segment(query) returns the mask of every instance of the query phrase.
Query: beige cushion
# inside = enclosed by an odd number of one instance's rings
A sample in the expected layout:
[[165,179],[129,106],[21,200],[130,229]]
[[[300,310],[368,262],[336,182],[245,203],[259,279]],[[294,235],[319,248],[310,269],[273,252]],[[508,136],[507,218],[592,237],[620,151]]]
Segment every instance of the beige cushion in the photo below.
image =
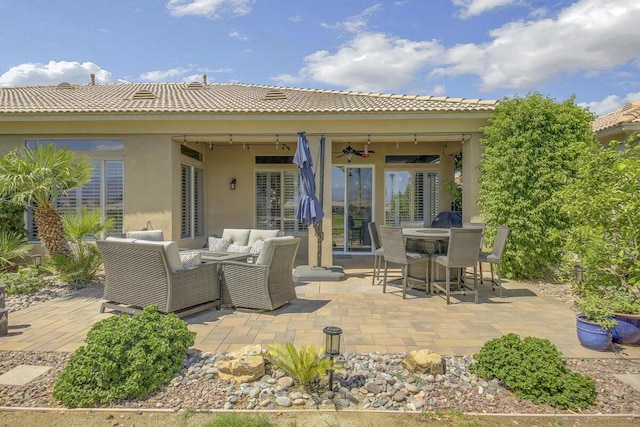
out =
[[293,236],[284,236],[271,238],[266,239],[258,257],[255,263],[262,265],[268,265],[273,255],[274,248],[274,244],[279,241],[295,239]]
[[201,255],[199,251],[180,251],[179,254],[181,262],[183,269],[186,269],[200,266],[201,262]]
[[106,237],[105,241],[120,242],[128,243],[132,243],[135,242],[135,239],[131,238],[124,238],[109,236],[110,237]]
[[228,248],[232,241],[228,238],[223,238],[209,237],[208,242],[208,250],[216,252],[225,252]]
[[231,243],[242,246],[248,246],[249,236],[251,229],[224,229],[222,234],[222,238],[227,238],[231,240]]
[[283,236],[281,230],[269,230],[255,229],[251,229],[249,235],[247,245],[249,246],[253,246],[257,240],[265,240],[268,238]]
[[251,255],[255,256],[259,255],[264,245],[264,240],[260,239],[258,239],[249,247],[251,248],[250,253]]
[[147,240],[150,241],[164,241],[163,230],[141,230],[139,231],[130,231],[125,234],[127,238]]
[[165,251],[169,269],[173,272],[183,270],[183,266],[180,257],[179,253],[179,249],[176,242],[172,241],[166,241],[158,242],[160,241],[140,240],[136,240],[135,243],[140,243],[158,246],[163,246]]
[[232,243],[227,249],[227,252],[238,253],[244,253],[249,254],[251,249],[251,246],[237,245]]

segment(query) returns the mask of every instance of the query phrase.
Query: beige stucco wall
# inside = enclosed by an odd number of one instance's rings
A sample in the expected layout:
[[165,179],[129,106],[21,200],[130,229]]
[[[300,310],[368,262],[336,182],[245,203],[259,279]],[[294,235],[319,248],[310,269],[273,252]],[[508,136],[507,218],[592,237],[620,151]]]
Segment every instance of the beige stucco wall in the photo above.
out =
[[[122,138],[125,143],[124,153],[107,153],[125,161],[125,212],[124,231],[144,228],[150,223],[154,228],[163,230],[167,238],[177,240],[180,247],[202,247],[209,235],[220,234],[224,228],[249,228],[255,225],[254,211],[255,201],[254,178],[256,170],[281,169],[284,165],[255,165],[254,157],[261,154],[294,155],[297,131],[306,131],[313,155],[318,153],[319,136],[326,135],[326,150],[324,192],[324,210],[327,214],[323,222],[325,236],[322,256],[324,265],[332,264],[331,227],[331,164],[346,164],[346,159],[338,156],[350,140],[356,149],[363,149],[365,141],[370,140],[369,148],[376,152],[366,159],[355,157],[352,164],[372,166],[374,171],[374,219],[382,222],[384,205],[384,157],[388,154],[440,154],[440,165],[428,166],[440,172],[440,210],[449,210],[450,200],[442,188],[447,179],[453,180],[453,154],[462,149],[464,158],[464,219],[476,216],[477,180],[480,151],[477,132],[486,122],[489,113],[436,113],[430,114],[390,113],[386,114],[365,114],[269,115],[261,114],[166,116],[155,115],[127,116],[105,115],[96,117],[78,116],[33,117],[14,121],[3,118],[0,137],[0,153],[24,144],[26,138]],[[205,236],[192,240],[180,241],[180,166],[182,162],[203,168],[205,172]],[[180,135],[189,135],[188,147],[204,153],[203,163],[180,155]],[[312,230],[301,246],[301,253],[309,253],[309,264],[316,264],[316,238]],[[232,178],[237,179],[237,188],[234,192],[228,187]],[[470,142],[460,143],[463,135],[475,134]],[[430,135],[417,137],[418,143],[414,144],[413,133]],[[411,165],[393,165],[394,169],[411,168]],[[290,151],[282,150],[282,144],[288,144]],[[228,134],[233,135],[233,144],[229,144]],[[251,149],[242,149],[243,144],[248,144]],[[276,134],[280,144],[276,151]]]

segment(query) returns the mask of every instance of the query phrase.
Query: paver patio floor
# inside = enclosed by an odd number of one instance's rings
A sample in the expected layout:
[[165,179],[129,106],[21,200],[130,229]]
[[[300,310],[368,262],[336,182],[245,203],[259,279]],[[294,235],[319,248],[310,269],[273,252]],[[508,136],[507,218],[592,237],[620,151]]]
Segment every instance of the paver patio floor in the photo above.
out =
[[[512,332],[525,336],[548,338],[566,357],[577,358],[620,357],[614,352],[598,352],[582,347],[577,340],[574,312],[569,305],[549,296],[537,295],[524,284],[506,281],[502,298],[498,298],[487,282],[481,287],[480,304],[474,304],[472,295],[452,296],[452,304],[447,306],[443,296],[430,296],[419,290],[411,290],[403,301],[400,286],[388,286],[386,295],[382,293],[382,286],[371,286],[372,256],[334,258],[334,264],[344,265],[347,279],[340,282],[317,282],[303,283],[296,286],[298,298],[278,310],[260,313],[229,309],[204,311],[184,318],[191,330],[197,332],[195,347],[203,351],[234,350],[249,344],[291,343],[298,345],[323,345],[323,327],[331,325],[343,328],[342,347],[344,352],[394,352],[428,349],[443,355],[468,355],[477,352],[487,340]],[[0,350],[43,351],[73,351],[83,344],[87,332],[96,321],[111,316],[111,312],[99,313],[102,288],[87,288],[70,296],[38,304],[9,314],[9,335],[0,338]],[[621,356],[640,359],[640,347],[621,347]]]

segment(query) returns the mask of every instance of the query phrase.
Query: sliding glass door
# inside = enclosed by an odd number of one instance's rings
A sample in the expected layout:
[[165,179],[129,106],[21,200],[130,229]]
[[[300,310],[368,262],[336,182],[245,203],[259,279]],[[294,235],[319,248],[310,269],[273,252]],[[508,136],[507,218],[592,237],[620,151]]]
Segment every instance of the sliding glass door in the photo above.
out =
[[373,203],[373,168],[365,166],[342,166],[333,166],[332,171],[332,224],[333,248],[335,252],[346,253],[371,253],[371,243],[367,225],[372,221]]

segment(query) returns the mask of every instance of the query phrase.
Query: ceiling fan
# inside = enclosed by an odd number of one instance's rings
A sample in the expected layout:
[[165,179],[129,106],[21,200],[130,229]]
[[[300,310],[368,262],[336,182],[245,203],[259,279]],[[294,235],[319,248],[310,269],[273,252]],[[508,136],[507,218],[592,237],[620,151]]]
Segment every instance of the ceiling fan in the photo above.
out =
[[351,163],[353,156],[356,155],[364,158],[368,158],[370,153],[376,153],[372,150],[368,150],[368,144],[365,143],[364,150],[357,150],[352,147],[350,142],[348,142],[348,146],[342,150],[342,154],[337,157],[346,156],[348,163]]

